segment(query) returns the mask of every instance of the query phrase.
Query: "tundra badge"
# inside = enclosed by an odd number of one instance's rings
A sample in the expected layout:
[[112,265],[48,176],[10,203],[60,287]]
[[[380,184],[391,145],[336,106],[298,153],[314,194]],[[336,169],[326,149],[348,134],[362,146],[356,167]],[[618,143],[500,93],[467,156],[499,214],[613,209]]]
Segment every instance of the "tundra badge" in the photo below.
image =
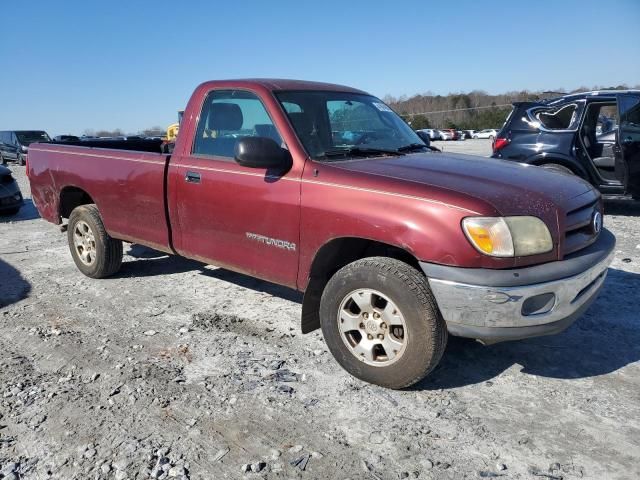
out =
[[296,244],[284,240],[272,238],[262,235],[250,232],[246,232],[247,239],[256,241],[263,244],[286,250],[292,251],[296,251]]

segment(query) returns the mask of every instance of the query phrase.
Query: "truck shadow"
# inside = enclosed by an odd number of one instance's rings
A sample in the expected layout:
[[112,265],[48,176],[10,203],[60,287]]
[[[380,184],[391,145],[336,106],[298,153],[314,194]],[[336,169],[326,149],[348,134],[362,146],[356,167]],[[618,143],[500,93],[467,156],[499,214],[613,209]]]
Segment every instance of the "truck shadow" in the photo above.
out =
[[19,271],[12,266],[1,259],[0,260],[0,308],[6,307],[27,297],[31,290],[31,284],[23,278]]
[[447,349],[439,366],[428,377],[412,388],[419,390],[444,389],[471,385],[489,381],[514,365],[519,366],[522,373],[557,379],[575,379],[592,377],[607,374],[640,360],[640,313],[638,309],[638,293],[640,289],[640,274],[610,268],[604,288],[599,297],[582,318],[564,332],[558,335],[484,346],[470,339],[450,337]]
[[167,254],[142,245],[132,244],[125,254],[136,259],[132,261],[125,261],[120,270],[113,278],[146,277],[193,271],[199,271],[201,275],[231,283],[241,287],[264,293],[297,303],[302,303],[303,294],[293,289],[275,284],[246,275],[221,268],[207,269],[206,264],[181,257]]
[[39,214],[36,208],[31,199],[24,199],[24,204],[16,215],[8,216],[0,216],[0,223],[4,223],[24,221],[29,220],[40,218]]
[[155,256],[143,256],[137,257],[133,255],[136,260],[123,262],[121,267],[117,274],[112,278],[149,277],[195,271],[203,269],[203,264],[199,262],[168,254],[152,250],[150,251],[158,254]]
[[302,304],[303,294],[296,290],[266,281],[221,268],[213,270],[203,270],[200,274],[213,278],[225,281],[246,288],[297,303]]

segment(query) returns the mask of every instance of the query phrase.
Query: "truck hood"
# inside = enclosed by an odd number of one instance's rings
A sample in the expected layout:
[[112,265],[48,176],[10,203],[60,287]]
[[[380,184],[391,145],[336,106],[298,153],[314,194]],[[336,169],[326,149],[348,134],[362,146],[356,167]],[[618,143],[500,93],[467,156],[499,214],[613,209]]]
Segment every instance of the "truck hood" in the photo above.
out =
[[[570,200],[593,190],[589,184],[575,176],[554,172],[538,167],[484,157],[470,155],[441,153],[414,153],[397,157],[370,158],[347,161],[335,165],[350,171],[376,175],[419,184],[430,187],[431,191],[443,189],[475,198],[488,203],[502,215],[541,215],[545,212],[556,211],[558,207],[563,210],[572,209]],[[435,193],[426,190],[425,197]]]

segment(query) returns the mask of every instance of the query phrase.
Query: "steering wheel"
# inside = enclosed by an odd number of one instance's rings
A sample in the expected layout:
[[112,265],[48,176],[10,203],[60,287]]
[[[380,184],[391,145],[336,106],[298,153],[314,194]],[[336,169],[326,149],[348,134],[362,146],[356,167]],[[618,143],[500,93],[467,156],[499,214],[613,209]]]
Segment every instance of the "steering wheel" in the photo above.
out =
[[355,144],[356,145],[360,145],[365,144],[368,139],[375,140],[378,138],[376,134],[374,137],[374,133],[368,132],[362,135]]

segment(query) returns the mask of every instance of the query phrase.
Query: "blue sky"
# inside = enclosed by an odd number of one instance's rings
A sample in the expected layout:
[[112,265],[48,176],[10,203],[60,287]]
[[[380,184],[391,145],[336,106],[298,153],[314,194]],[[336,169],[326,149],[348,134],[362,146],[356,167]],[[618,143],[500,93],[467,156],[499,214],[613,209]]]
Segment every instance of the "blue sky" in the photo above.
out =
[[156,125],[166,126],[174,121],[196,85],[205,80],[246,77],[278,77],[326,81],[356,86],[378,96],[412,94],[429,91],[441,94],[479,89],[494,93],[524,89],[567,89],[595,85],[640,84],[640,0],[430,2],[426,1],[243,1],[140,1],[112,2],[33,0],[21,2],[6,0],[1,7],[0,50],[0,129],[45,129],[52,135],[67,133],[80,134],[86,129],[122,129],[131,132]]

